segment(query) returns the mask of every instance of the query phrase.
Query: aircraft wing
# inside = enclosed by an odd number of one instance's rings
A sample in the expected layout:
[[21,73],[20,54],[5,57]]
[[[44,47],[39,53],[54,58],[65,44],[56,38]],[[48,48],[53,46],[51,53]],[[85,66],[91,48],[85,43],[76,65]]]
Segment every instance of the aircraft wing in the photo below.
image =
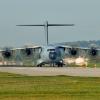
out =
[[12,51],[21,50],[25,50],[26,48],[31,49],[38,49],[42,47],[40,46],[29,46],[31,47],[27,47],[15,48],[8,48],[8,47],[0,50],[0,52],[3,52],[7,50],[8,51]]
[[97,50],[98,51],[100,51],[100,49],[95,47],[88,48],[90,47],[79,47],[75,46],[77,47],[73,46],[62,45],[61,47],[63,47],[67,49],[72,49],[72,48],[76,49],[85,50],[91,50],[91,48],[94,49],[93,48]]
[[5,58],[9,58],[14,57],[18,54],[20,55],[24,55],[28,57],[32,55],[37,52],[40,53],[42,49],[41,50],[41,46],[29,46],[31,47],[27,46],[29,47],[16,48],[5,48],[0,50],[1,55]]
[[18,48],[10,49],[13,50],[19,50],[32,49],[38,49],[42,47],[40,46],[25,46],[27,47]]
[[96,55],[100,56],[100,49],[95,47],[90,47],[92,48],[86,47],[81,47],[73,46],[61,45],[60,47],[64,48],[65,52],[67,50],[69,54],[71,54],[73,56],[77,55],[77,53],[78,55],[80,51],[80,54],[82,50],[83,51],[87,54],[93,56],[98,56]]

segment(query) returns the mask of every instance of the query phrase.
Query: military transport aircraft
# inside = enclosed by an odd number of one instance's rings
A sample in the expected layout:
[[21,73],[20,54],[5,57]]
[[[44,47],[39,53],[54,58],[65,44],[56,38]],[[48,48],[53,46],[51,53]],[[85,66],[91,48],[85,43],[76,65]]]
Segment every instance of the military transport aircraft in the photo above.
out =
[[74,24],[48,24],[48,22],[47,20],[44,24],[28,25],[15,25],[18,26],[43,26],[45,30],[46,40],[46,45],[44,46],[35,46],[31,47],[21,48],[8,49],[8,48],[4,50],[1,50],[1,52],[3,56],[3,57],[8,58],[9,58],[15,55],[17,53],[13,53],[16,52],[18,50],[22,52],[24,52],[25,55],[29,57],[32,56],[34,56],[35,51],[38,51],[39,56],[38,57],[36,65],[38,66],[42,66],[46,64],[61,66],[62,68],[63,64],[64,66],[63,59],[65,55],[69,55],[76,56],[79,52],[79,51],[83,50],[90,55],[94,57],[99,55],[99,53],[100,49],[94,47],[90,48],[86,47],[88,48],[79,47],[75,47],[64,45],[50,45],[48,39],[48,26],[74,26]]

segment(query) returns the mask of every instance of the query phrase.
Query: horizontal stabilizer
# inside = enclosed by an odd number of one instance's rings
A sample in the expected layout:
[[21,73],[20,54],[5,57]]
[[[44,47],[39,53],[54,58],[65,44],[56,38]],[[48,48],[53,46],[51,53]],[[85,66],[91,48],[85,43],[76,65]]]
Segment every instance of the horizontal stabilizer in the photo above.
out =
[[[74,24],[47,24],[47,26],[74,26]],[[35,25],[15,25],[18,26],[45,26],[45,24],[35,24],[37,25],[33,24]]]
[[74,24],[48,24],[48,26],[74,26]]
[[41,24],[37,24],[35,25],[15,25],[18,26],[45,26]]

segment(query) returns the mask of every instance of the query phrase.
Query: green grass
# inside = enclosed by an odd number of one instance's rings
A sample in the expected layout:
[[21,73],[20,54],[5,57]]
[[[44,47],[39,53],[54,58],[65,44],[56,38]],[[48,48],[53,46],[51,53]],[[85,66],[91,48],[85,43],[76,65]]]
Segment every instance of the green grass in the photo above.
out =
[[93,78],[77,77],[59,76],[42,77],[30,76],[23,76],[14,74],[4,73],[0,73],[0,100],[99,100],[100,98],[100,78]]

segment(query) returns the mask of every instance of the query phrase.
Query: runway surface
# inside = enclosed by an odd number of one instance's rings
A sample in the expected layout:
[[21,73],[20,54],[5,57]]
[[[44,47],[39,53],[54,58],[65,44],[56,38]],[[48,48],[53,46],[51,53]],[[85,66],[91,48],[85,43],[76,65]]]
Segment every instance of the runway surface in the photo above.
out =
[[0,67],[0,72],[6,72],[18,74],[32,76],[51,76],[62,75],[73,76],[77,76],[92,77],[100,77],[100,68],[88,68],[74,67],[58,67],[60,68],[56,67]]

